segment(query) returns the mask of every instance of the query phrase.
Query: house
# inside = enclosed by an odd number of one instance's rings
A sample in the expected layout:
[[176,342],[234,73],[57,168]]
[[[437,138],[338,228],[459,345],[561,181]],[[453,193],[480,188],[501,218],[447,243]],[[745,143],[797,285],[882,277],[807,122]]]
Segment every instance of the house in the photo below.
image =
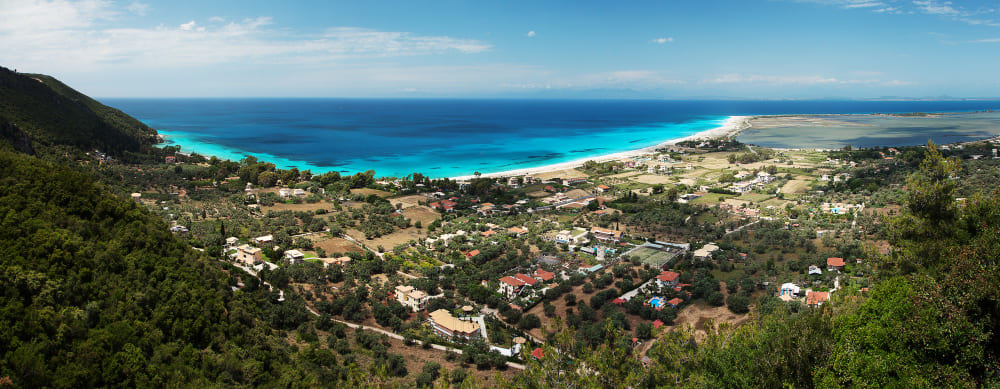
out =
[[307,194],[307,192],[305,190],[296,188],[292,191],[292,195],[300,197],[306,196]]
[[611,187],[601,184],[603,185],[598,185],[597,188],[598,192],[603,193],[607,192],[607,191],[611,190]]
[[446,212],[454,212],[454,209],[457,204],[455,201],[449,200],[444,200],[439,202],[433,202],[427,205],[431,207],[431,208],[439,210]]
[[170,226],[170,231],[175,233],[179,232],[184,233],[182,232],[186,232],[190,231],[185,227],[180,225],[175,225],[171,227]]
[[604,241],[619,242],[623,236],[621,231],[607,229],[599,227],[591,227],[590,233],[598,240]]
[[226,238],[224,248],[227,249],[233,248],[237,245],[239,241],[238,238],[234,237],[228,237],[230,238]]
[[563,185],[574,185],[584,183],[588,180],[585,178],[570,178],[568,179],[563,179]]
[[272,243],[274,240],[273,235],[267,235],[262,236],[254,238],[253,237],[253,242],[259,245],[262,245],[268,243]]
[[551,272],[541,269],[537,269],[533,274],[534,278],[539,280],[545,282],[551,281],[555,277],[555,273]]
[[508,232],[515,235],[516,237],[520,237],[525,234],[528,233],[528,229],[521,227],[512,227],[508,229]]
[[708,243],[701,248],[694,251],[693,256],[693,260],[708,260],[712,259],[713,253],[719,250],[718,246],[712,243]]
[[836,270],[839,271],[844,269],[845,263],[843,258],[832,257],[827,259],[827,263],[828,271],[832,271]]
[[811,275],[821,275],[822,271],[819,267],[814,265],[810,265],[808,269],[808,274]]
[[678,306],[683,302],[683,300],[679,298],[674,298],[668,301],[667,300],[667,304],[671,305],[671,306],[676,308]]
[[285,198],[290,197],[292,193],[292,190],[287,188],[280,188],[278,192],[279,196]]
[[587,230],[578,228],[571,231],[567,230],[559,231],[554,240],[558,243],[579,244],[584,244],[588,242],[588,239],[586,238]]
[[462,320],[454,317],[446,310],[440,309],[430,314],[428,320],[435,332],[439,335],[457,342],[463,343],[473,339],[481,337],[480,325],[475,322]]
[[539,347],[539,348],[534,349],[531,353],[532,357],[539,360],[544,358],[544,354],[543,349]]
[[521,290],[525,284],[524,282],[514,277],[508,276],[500,278],[499,283],[500,285],[499,292],[503,295],[508,298],[514,298]]
[[404,306],[410,308],[413,312],[417,312],[423,309],[430,298],[424,291],[416,290],[411,286],[404,286],[400,285],[395,288],[395,295],[398,302]]
[[284,252],[284,254],[285,258],[293,263],[297,262],[298,261],[304,260],[305,256],[302,252],[292,249],[294,250],[288,250]]
[[468,252],[464,255],[468,258],[472,258],[480,254],[480,252],[478,249],[474,249],[474,250]]
[[830,300],[830,292],[822,292],[808,291],[806,295],[806,304],[811,307],[817,307]]
[[793,283],[783,283],[780,289],[779,296],[786,296],[797,297],[800,293],[800,287]]
[[521,273],[517,273],[514,277],[523,283],[524,285],[529,286],[535,286],[537,283],[539,281],[527,275]]
[[672,288],[677,286],[679,280],[680,274],[676,272],[668,271],[664,271],[659,274],[656,278],[658,284],[662,287],[668,287]]
[[237,248],[235,256],[236,260],[243,263],[247,265],[253,265],[262,262],[262,250],[248,245],[242,245]]
[[321,260],[324,264],[324,268],[334,265],[338,266],[342,269],[346,268],[346,266],[350,264],[353,258],[346,256],[342,257],[334,258],[322,258]]

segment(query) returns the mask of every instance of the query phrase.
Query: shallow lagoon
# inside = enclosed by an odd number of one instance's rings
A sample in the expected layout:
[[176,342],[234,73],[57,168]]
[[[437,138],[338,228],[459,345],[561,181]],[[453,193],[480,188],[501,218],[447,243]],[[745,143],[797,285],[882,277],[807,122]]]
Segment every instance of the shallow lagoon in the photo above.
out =
[[1000,112],[969,112],[964,113],[935,114],[924,116],[872,115],[803,115],[758,117],[751,120],[751,128],[741,133],[738,139],[745,143],[774,148],[818,148],[825,149],[840,148],[849,144],[854,147],[923,145],[929,140],[942,144],[973,141],[1000,136]]

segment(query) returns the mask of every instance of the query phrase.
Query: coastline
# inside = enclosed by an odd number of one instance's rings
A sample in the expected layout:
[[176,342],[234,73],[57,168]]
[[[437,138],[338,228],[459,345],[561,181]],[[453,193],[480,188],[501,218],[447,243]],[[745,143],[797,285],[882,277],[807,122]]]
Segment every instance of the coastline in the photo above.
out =
[[[713,128],[684,137],[668,140],[655,145],[633,150],[591,157],[536,167],[510,170],[482,174],[477,177],[509,177],[528,175],[575,168],[582,165],[588,161],[603,162],[626,158],[631,158],[646,154],[654,153],[658,149],[691,140],[710,139],[734,136],[750,127],[750,120],[757,116],[729,116],[720,127]],[[470,180],[478,176],[472,175],[448,177],[453,180]]]

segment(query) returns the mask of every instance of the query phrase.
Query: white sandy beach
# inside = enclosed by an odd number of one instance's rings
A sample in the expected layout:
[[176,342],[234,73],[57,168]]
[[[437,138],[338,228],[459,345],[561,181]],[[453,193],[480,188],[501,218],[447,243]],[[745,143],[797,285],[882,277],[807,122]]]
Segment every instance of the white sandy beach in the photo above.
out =
[[[640,149],[580,159],[572,161],[536,167],[481,174],[479,177],[511,177],[536,174],[574,168],[580,166],[589,161],[603,162],[607,161],[631,158],[646,154],[654,153],[656,149],[674,145],[681,142],[690,140],[709,139],[733,136],[746,129],[752,116],[732,116],[725,121],[722,126],[697,133],[690,136],[666,141],[656,145]],[[474,175],[450,177],[454,180],[468,180],[477,177]]]

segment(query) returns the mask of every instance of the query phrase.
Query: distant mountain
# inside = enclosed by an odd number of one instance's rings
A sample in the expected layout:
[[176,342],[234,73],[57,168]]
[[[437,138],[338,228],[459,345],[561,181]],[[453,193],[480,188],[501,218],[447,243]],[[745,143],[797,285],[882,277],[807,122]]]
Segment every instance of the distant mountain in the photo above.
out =
[[68,146],[85,151],[96,149],[114,155],[145,150],[156,143],[156,131],[119,110],[106,106],[47,75],[19,73],[0,66],[0,142],[26,153],[47,149],[52,146]]

